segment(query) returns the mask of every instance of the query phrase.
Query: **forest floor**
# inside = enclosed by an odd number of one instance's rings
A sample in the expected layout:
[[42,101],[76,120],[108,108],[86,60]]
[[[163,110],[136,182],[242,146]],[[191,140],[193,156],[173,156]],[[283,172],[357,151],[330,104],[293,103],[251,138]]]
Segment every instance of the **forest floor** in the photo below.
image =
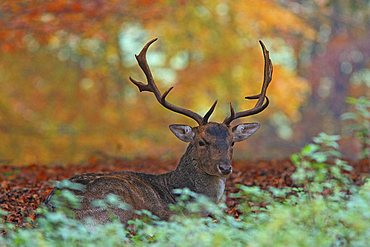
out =
[[[4,164],[0,164],[0,208],[8,213],[2,217],[6,222],[16,223],[19,226],[24,226],[28,224],[25,218],[35,219],[35,210],[45,199],[48,194],[52,189],[55,181],[65,179],[77,174],[89,172],[108,172],[126,170],[158,174],[174,170],[177,164],[177,161],[161,161],[152,159],[128,160],[100,155],[95,155],[86,162],[80,164],[58,165],[46,165],[32,164],[24,166],[15,166]],[[236,199],[229,196],[230,194],[238,191],[237,184],[243,184],[249,186],[258,186],[264,189],[272,186],[277,188],[294,186],[291,176],[295,169],[289,159],[284,160],[256,161],[235,161],[233,165],[233,173],[227,181],[226,188],[226,203],[228,207],[227,212],[237,217],[238,213],[237,207],[238,203]],[[349,176],[358,184],[361,184],[364,177],[369,175],[370,171],[370,160],[362,160],[349,162],[353,169]]]

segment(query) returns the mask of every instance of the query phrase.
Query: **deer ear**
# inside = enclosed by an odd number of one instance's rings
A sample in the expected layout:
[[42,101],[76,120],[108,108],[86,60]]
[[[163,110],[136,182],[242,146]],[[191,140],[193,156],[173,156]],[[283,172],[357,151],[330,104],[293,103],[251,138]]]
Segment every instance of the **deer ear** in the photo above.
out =
[[195,134],[193,130],[190,126],[186,125],[176,124],[174,124],[169,126],[170,130],[174,133],[177,138],[185,142],[191,142],[193,139]]
[[233,140],[236,142],[242,141],[246,139],[253,134],[259,129],[260,125],[259,123],[243,123],[233,127],[232,132],[233,130]]

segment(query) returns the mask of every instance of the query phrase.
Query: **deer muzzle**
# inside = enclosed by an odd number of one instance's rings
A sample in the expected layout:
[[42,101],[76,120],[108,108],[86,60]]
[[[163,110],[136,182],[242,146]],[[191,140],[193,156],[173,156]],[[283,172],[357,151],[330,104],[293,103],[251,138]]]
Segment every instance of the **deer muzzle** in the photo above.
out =
[[217,167],[220,173],[220,174],[225,175],[230,175],[232,173],[232,169],[231,162],[223,161],[221,161],[218,165]]

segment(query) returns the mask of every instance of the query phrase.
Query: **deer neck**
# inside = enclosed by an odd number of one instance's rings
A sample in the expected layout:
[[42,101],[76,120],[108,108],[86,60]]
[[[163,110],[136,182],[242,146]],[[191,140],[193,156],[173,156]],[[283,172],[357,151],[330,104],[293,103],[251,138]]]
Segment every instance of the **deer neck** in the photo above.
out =
[[211,199],[216,202],[220,201],[224,191],[226,179],[218,176],[213,176],[208,174],[201,169],[197,160],[192,157],[194,157],[193,153],[194,149],[190,143],[185,153],[182,157],[176,169],[170,173],[168,184],[171,194],[173,189],[189,188],[191,191],[208,196]]

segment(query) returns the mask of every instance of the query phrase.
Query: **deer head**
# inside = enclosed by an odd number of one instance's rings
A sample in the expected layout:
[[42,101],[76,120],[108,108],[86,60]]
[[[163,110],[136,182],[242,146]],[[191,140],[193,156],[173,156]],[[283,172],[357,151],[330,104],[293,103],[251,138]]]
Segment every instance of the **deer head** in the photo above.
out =
[[258,123],[242,123],[232,127],[231,124],[236,119],[256,114],[264,110],[269,104],[269,100],[265,93],[272,78],[273,67],[268,52],[263,43],[259,41],[263,51],[264,57],[264,78],[262,88],[260,94],[244,97],[248,99],[258,100],[253,108],[238,112],[235,112],[230,102],[230,116],[226,117],[222,123],[208,122],[209,118],[213,112],[217,103],[217,99],[213,104],[206,114],[202,116],[190,110],[169,103],[166,99],[173,87],[170,88],[162,94],[156,85],[146,59],[146,54],[149,46],[158,39],[153,39],[147,43],[136,58],[140,67],[146,76],[147,84],[142,83],[130,77],[131,82],[137,86],[140,92],[146,91],[153,93],[159,103],[166,108],[177,113],[187,116],[196,121],[199,126],[193,127],[187,125],[175,124],[169,126],[170,129],[178,139],[189,143],[186,155],[195,161],[196,167],[205,173],[212,176],[224,177],[230,175],[232,171],[232,156],[234,143],[242,141],[246,139],[257,131],[260,126]]

